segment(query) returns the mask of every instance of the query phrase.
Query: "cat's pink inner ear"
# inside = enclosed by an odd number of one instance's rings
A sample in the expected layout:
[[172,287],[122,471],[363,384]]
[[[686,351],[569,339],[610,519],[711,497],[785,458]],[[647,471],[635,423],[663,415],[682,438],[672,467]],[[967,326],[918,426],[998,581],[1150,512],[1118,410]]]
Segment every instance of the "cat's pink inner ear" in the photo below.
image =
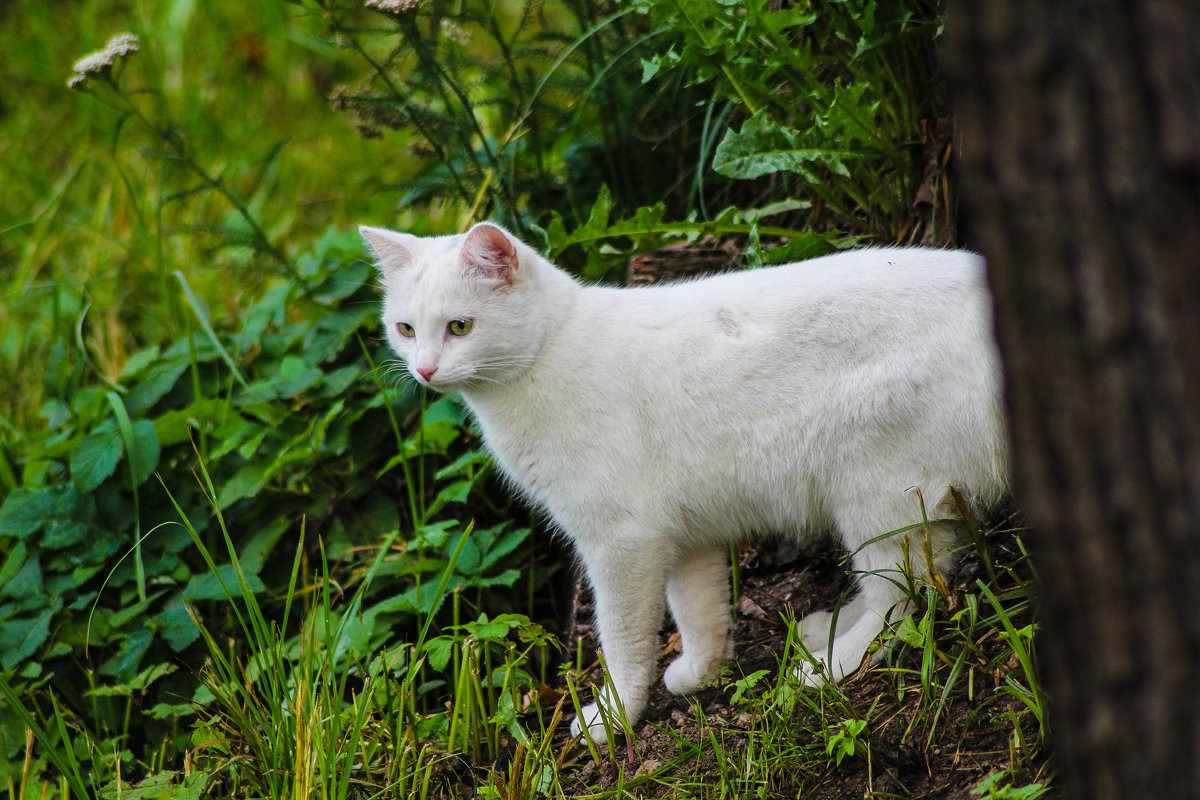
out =
[[401,269],[411,265],[414,259],[411,248],[407,246],[405,240],[413,237],[384,229],[365,226],[359,226],[359,232],[374,254],[381,269]]
[[515,245],[506,233],[494,225],[483,223],[477,225],[468,233],[461,250],[460,260],[463,268],[511,284],[518,267],[518,257]]

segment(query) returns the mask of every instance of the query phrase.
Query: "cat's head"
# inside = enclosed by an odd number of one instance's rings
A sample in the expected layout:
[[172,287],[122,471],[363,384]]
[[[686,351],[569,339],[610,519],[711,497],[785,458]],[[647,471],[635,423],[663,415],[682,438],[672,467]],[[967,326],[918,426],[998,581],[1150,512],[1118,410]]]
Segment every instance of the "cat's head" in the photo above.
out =
[[365,226],[359,230],[375,255],[381,273],[384,298],[382,316],[389,343],[417,381],[436,390],[449,392],[506,383],[529,367],[541,341],[542,329],[535,306],[534,274],[540,256],[498,226],[481,222],[465,234],[426,238]]

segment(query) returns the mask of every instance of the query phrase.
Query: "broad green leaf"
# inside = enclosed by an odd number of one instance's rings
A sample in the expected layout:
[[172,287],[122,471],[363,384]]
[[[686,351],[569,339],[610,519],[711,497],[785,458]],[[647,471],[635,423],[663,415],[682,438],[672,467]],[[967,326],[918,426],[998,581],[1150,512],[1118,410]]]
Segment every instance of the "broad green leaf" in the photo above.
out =
[[495,564],[499,559],[515,550],[520,544],[527,540],[530,534],[530,528],[515,528],[502,536],[489,547],[483,566],[487,568]]
[[225,509],[239,500],[257,494],[266,484],[272,475],[274,464],[272,459],[259,456],[258,459],[246,462],[237,471],[220,489],[218,493],[218,504],[221,509]]
[[280,517],[255,532],[239,553],[239,561],[245,573],[256,574],[260,572],[264,563],[282,536],[292,527],[294,520],[284,517]]
[[[240,583],[233,564],[226,564],[218,567],[216,571],[194,576],[188,583],[180,597],[186,600],[227,600],[241,597]],[[255,574],[247,573],[246,578],[251,591],[257,594],[266,590],[263,582]]]
[[467,585],[475,587],[487,588],[497,586],[511,587],[518,581],[521,576],[520,572],[514,569],[509,569],[497,575],[493,576],[479,576],[473,577],[467,581]]
[[153,640],[153,632],[147,627],[135,627],[122,641],[120,649],[116,654],[101,665],[100,670],[101,674],[114,676],[123,681],[128,681],[135,676],[141,660]]
[[440,636],[428,640],[425,644],[425,648],[428,655],[428,663],[434,670],[440,672],[446,669],[456,641],[450,637]]
[[161,452],[161,448],[158,438],[155,424],[149,420],[142,419],[132,424],[133,442],[133,451],[130,455],[134,484],[139,487],[154,471],[157,466]]
[[303,359],[293,356],[287,356],[280,364],[276,375],[274,389],[280,397],[292,397],[310,388],[319,382],[324,375],[318,367],[310,367]]
[[49,625],[55,609],[47,608],[32,619],[16,619],[0,624],[0,666],[7,670],[13,669],[31,656],[47,640],[49,633]]
[[27,488],[19,488],[10,493],[0,508],[0,536],[23,539],[38,531],[52,519],[70,517],[78,504],[78,492],[72,484],[61,484],[55,486]]
[[[34,607],[42,607],[46,606],[46,600],[42,570],[38,557],[26,558],[23,563],[0,588],[6,596],[16,599],[20,605],[27,607],[27,603],[35,603]],[[20,543],[20,547],[24,548],[24,543]]]
[[21,569],[25,564],[28,548],[24,541],[18,541],[5,557],[3,564],[0,568],[0,589],[2,589]]
[[120,433],[115,427],[85,436],[72,452],[69,459],[71,476],[78,490],[83,493],[91,492],[113,473],[122,455],[122,445]]
[[178,653],[182,651],[195,642],[200,637],[200,632],[188,611],[185,602],[177,596],[166,603],[166,608],[153,618],[152,623],[156,625],[158,632],[173,650]]
[[155,344],[132,355],[126,362],[121,371],[120,377],[123,381],[135,376],[155,362],[160,357],[160,349],[159,345]]
[[162,447],[169,447],[179,443],[188,441],[190,429],[194,426],[202,426],[206,423],[221,424],[233,413],[230,404],[224,399],[215,398],[201,400],[185,408],[165,413],[153,420],[157,439]]
[[778,264],[791,263],[829,254],[846,247],[854,245],[856,240],[839,231],[806,231],[799,235],[790,237],[787,241],[763,251],[763,261],[768,264]]
[[323,395],[328,396],[337,396],[344,392],[360,377],[366,376],[363,369],[355,364],[335,370],[325,375]]
[[149,409],[174,387],[175,383],[190,364],[185,359],[175,359],[170,361],[161,363],[149,368],[141,379],[131,387],[124,399],[126,408],[131,417],[137,417]]
[[485,468],[491,466],[491,458],[485,451],[471,451],[461,456],[449,465],[438,470],[435,477],[440,481],[453,476],[464,476],[474,467],[481,467]]
[[49,550],[58,550],[73,546],[85,541],[93,532],[93,527],[86,523],[72,519],[57,518],[48,522],[46,526],[40,541],[41,546]]
[[740,131],[729,130],[715,151],[713,169],[728,178],[749,179],[781,171],[798,173],[810,181],[820,180],[814,168],[825,168],[838,175],[848,178],[850,174],[846,162],[855,154],[821,141],[806,141],[816,138],[811,131],[806,133],[777,124],[766,112],[759,112],[744,123]]
[[155,774],[132,786],[123,782],[118,789],[116,780],[106,786],[102,795],[106,799],[119,797],[123,800],[200,800],[211,777],[207,772],[195,771],[185,776],[178,772],[168,771]]

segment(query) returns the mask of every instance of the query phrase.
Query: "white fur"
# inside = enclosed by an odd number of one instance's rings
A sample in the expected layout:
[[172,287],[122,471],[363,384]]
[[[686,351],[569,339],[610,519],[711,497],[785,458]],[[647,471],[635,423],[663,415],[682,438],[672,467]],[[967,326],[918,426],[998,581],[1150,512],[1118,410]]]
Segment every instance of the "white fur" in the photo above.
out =
[[[654,677],[663,610],[668,605],[682,635],[683,651],[663,677],[671,692],[691,692],[731,652],[727,542],[753,532],[797,535],[832,528],[852,553],[859,593],[840,610],[832,643],[828,611],[804,619],[801,635],[822,666],[803,671],[805,681],[837,680],[856,670],[888,619],[910,613],[900,571],[927,572],[922,530],[866,542],[922,520],[921,499],[931,520],[948,516],[951,486],[978,503],[993,502],[1005,491],[1006,459],[998,361],[991,335],[991,312],[982,259],[969,253],[919,249],[864,249],[768,269],[738,272],[675,285],[633,289],[585,287],[506,233],[516,252],[515,270],[499,273],[474,268],[479,243],[496,237],[484,224],[463,235],[424,239],[372,228],[360,229],[379,257],[385,295],[383,317],[390,343],[411,369],[436,367],[427,384],[439,391],[461,393],[482,427],[487,446],[506,475],[570,537],[582,559],[595,594],[598,629],[610,680],[598,701],[610,709],[615,691],[631,724],[640,718]],[[947,522],[931,530],[934,567],[946,566],[954,536]],[[446,324],[455,318],[475,321],[467,336],[451,336]],[[603,738],[594,703],[583,713],[593,738]],[[397,322],[413,325],[415,338],[400,337]]]

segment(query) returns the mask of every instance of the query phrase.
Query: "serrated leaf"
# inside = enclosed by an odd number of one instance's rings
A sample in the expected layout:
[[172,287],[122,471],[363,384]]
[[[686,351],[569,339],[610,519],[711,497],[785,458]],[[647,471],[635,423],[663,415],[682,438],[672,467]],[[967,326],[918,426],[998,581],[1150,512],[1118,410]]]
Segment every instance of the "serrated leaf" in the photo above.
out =
[[527,528],[516,528],[503,535],[489,547],[483,566],[485,569],[495,564],[499,559],[515,550],[520,544],[527,540],[531,530]]
[[154,632],[147,627],[138,627],[131,631],[121,642],[121,647],[112,658],[100,665],[100,673],[106,675],[114,675],[120,680],[125,681],[132,680],[138,669],[138,665],[154,640]]
[[92,526],[78,520],[58,518],[50,521],[46,526],[40,541],[41,546],[48,550],[58,550],[70,547],[85,541],[93,532]]
[[24,541],[18,541],[5,557],[3,564],[0,568],[0,590],[22,569],[26,562],[28,548]]
[[54,612],[54,608],[48,608],[32,619],[16,619],[0,624],[0,666],[7,670],[14,668],[32,655],[46,640],[49,634],[49,625]]
[[73,485],[65,483],[60,485],[45,487],[19,488],[10,493],[0,508],[0,536],[23,539],[40,530],[52,519],[70,517],[78,504],[78,492]]
[[182,651],[195,642],[200,637],[200,632],[182,599],[177,597],[169,601],[164,609],[152,619],[157,623],[158,632],[173,650],[177,653]]
[[115,427],[94,433],[84,437],[71,453],[69,460],[71,476],[78,490],[83,493],[91,492],[113,473],[122,455],[123,450],[120,433]]
[[723,140],[717,147],[713,162],[714,170],[729,178],[750,179],[781,171],[798,173],[810,181],[820,180],[813,168],[825,168],[840,176],[849,177],[850,173],[846,163],[855,154],[846,150],[829,146],[809,132],[804,132],[776,124],[766,111],[760,111],[744,123],[740,131],[728,130]]
[[141,660],[153,640],[153,633],[150,629],[142,627],[133,629],[123,640],[120,648],[116,655],[104,662],[100,669],[101,674],[116,676],[119,680],[126,681],[131,680],[135,675]]
[[449,637],[442,636],[428,640],[425,644],[425,648],[428,655],[428,663],[434,670],[440,672],[445,670],[451,656],[455,642]]
[[[0,588],[4,594],[19,601],[36,602],[35,607],[43,607],[46,603],[43,575],[38,557],[27,558],[22,554],[23,562],[20,566],[6,582]],[[24,549],[24,542],[18,545]]]

